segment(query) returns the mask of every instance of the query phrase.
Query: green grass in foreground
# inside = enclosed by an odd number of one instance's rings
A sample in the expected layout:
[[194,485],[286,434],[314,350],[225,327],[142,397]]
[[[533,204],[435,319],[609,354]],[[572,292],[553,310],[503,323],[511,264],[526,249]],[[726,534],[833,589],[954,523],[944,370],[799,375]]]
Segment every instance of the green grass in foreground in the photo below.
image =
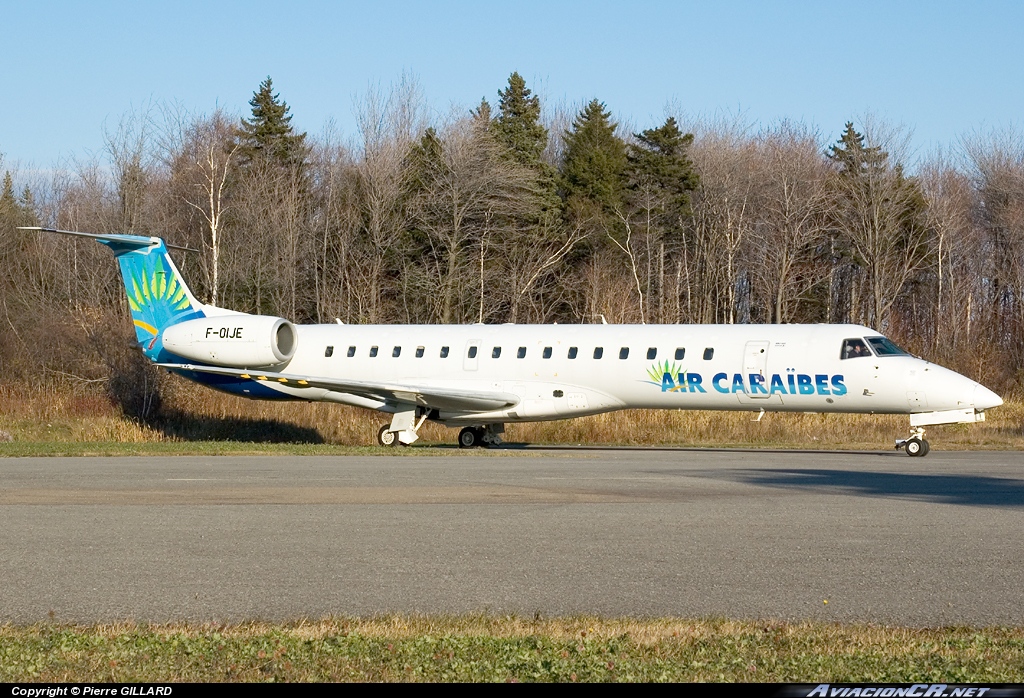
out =
[[438,618],[394,616],[370,619],[337,619],[278,626],[263,624],[184,626],[68,626],[44,624],[27,627],[0,626],[0,681],[108,681],[593,681],[952,682],[1024,682],[1024,629],[916,629],[810,623],[662,620],[606,620],[575,618],[530,621],[514,617],[473,616]]

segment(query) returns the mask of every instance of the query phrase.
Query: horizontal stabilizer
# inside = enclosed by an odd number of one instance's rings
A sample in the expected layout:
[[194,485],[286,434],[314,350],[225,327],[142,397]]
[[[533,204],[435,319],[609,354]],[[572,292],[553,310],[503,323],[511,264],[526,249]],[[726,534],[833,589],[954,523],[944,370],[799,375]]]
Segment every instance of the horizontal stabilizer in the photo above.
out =
[[367,382],[252,370],[215,367],[186,364],[159,363],[161,367],[173,370],[237,377],[246,380],[252,380],[300,389],[317,388],[360,396],[381,402],[407,404],[448,411],[486,412],[512,407],[520,401],[516,395],[507,393]]
[[[63,230],[51,228],[34,226],[30,227],[17,227],[22,230],[31,230],[93,239],[127,249],[140,249],[155,246],[160,243],[160,238],[144,236],[121,234],[98,234]],[[165,243],[167,248],[194,252],[198,252],[194,249]]]

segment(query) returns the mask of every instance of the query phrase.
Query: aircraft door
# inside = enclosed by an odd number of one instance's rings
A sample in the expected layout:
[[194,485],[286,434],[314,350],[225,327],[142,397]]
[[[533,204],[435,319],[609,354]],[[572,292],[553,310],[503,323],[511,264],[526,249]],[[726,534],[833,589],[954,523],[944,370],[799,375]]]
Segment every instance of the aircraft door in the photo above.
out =
[[745,343],[742,372],[743,380],[746,390],[742,393],[736,393],[739,402],[752,405],[782,404],[781,394],[770,395],[770,375],[768,371],[768,355],[770,344],[769,340],[758,340]]
[[469,371],[476,371],[478,368],[479,354],[481,340],[477,339],[472,339],[467,342],[464,353],[464,370]]
[[748,393],[751,398],[758,399],[767,399],[770,381],[767,371],[767,359],[770,342],[765,340],[747,342],[745,347],[743,372],[744,376],[744,382],[748,385],[753,382],[752,376],[759,376],[764,393],[749,387]]

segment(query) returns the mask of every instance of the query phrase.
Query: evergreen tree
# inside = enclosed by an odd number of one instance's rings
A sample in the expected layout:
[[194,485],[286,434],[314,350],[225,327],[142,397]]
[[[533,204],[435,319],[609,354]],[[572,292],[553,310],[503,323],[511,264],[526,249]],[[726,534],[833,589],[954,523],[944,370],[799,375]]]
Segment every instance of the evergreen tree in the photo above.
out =
[[3,178],[2,189],[0,193],[0,220],[2,225],[17,226],[28,226],[37,224],[34,201],[28,186],[24,188],[21,200],[14,194],[13,178],[10,171],[6,171]]
[[291,124],[290,108],[273,90],[272,81],[269,75],[260,85],[250,102],[253,114],[249,120],[242,120],[239,130],[239,152],[243,163],[262,161],[288,168],[303,168],[306,163],[308,152],[305,133],[296,134]]
[[509,77],[507,89],[499,91],[498,115],[493,119],[491,131],[506,157],[516,164],[531,169],[535,177],[534,195],[531,205],[535,208],[534,225],[560,218],[561,201],[559,197],[556,170],[542,159],[548,142],[548,131],[540,122],[540,101],[525,85],[525,81],[516,71]]
[[541,157],[548,143],[548,131],[540,122],[540,101],[525,85],[525,81],[516,71],[509,77],[507,89],[499,92],[499,113],[495,121],[495,132],[500,143],[506,147],[516,160],[525,165],[536,168],[542,163]]
[[480,104],[476,110],[472,110],[471,114],[474,119],[488,127],[490,126],[492,110],[490,105],[486,98],[482,98]]
[[13,179],[10,171],[6,171],[3,180],[3,184],[2,193],[0,193],[0,213],[7,215],[13,215],[17,210],[17,201],[14,193],[13,184]]
[[606,111],[604,104],[594,98],[577,116],[571,128],[565,135],[565,152],[562,170],[562,186],[566,199],[577,198],[592,201],[608,211],[621,208],[627,163],[626,144],[616,135],[617,123],[612,123],[610,112]]
[[534,171],[537,177],[537,221],[558,217],[561,206],[555,170],[541,158],[548,143],[548,131],[540,122],[540,101],[525,85],[525,81],[516,71],[509,76],[507,89],[499,92],[499,112],[493,123],[493,131],[498,142],[513,161]]
[[927,250],[927,229],[924,223],[926,201],[917,179],[905,177],[901,163],[891,164],[887,153],[878,146],[866,146],[864,137],[848,121],[842,136],[826,155],[838,166],[833,186],[835,195],[834,222],[839,235],[840,248],[865,275],[868,302],[862,316],[857,308],[852,308],[854,322],[862,318],[868,324],[884,332],[888,324],[889,312],[904,287],[923,264]]
[[425,187],[430,179],[443,165],[443,143],[434,127],[428,127],[424,132],[419,142],[412,146],[408,157],[409,175],[408,180],[410,191],[414,193]]
[[690,194],[699,184],[699,177],[687,153],[694,140],[693,134],[682,134],[674,118],[670,116],[661,127],[634,134],[638,142],[628,150],[630,189],[648,188],[654,191],[662,201],[661,207],[667,224],[671,225],[690,213]]
[[869,173],[869,171],[884,169],[888,158],[888,153],[882,151],[881,147],[866,147],[864,136],[856,131],[852,122],[846,122],[845,131],[837,143],[829,148],[828,157],[839,166],[841,175],[848,178],[855,178]]
[[843,135],[835,145],[831,146],[827,155],[839,168],[840,186],[848,203],[880,201],[888,206],[884,212],[905,229],[921,225],[921,217],[926,207],[926,201],[917,179],[905,177],[902,164],[891,165],[888,154],[879,146],[865,146],[865,137],[854,129],[852,122],[847,122]]
[[21,197],[21,204],[24,210],[28,212],[34,212],[35,208],[35,199],[28,185],[25,185]]

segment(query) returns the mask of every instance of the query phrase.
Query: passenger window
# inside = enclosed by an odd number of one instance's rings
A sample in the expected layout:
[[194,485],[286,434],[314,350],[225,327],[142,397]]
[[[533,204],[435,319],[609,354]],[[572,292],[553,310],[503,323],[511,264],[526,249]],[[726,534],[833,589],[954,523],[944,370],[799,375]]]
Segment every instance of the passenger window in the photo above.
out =
[[496,359],[500,357],[501,353],[501,347],[494,347],[492,350],[492,358]]
[[415,357],[418,358],[422,358],[424,355],[424,347],[422,346],[418,346],[415,353]]
[[527,347],[519,347],[517,351],[517,358],[521,359],[525,358],[527,349],[525,348]]
[[552,355],[552,347],[545,347],[542,353],[542,357],[545,359],[550,359]]
[[714,353],[714,348],[705,348],[703,355],[703,360],[707,361],[712,360]]
[[674,356],[675,360],[680,360],[684,359],[685,355],[685,348],[676,348]]
[[348,349],[347,353],[347,357],[351,358],[355,356],[356,350],[356,346],[350,346]]
[[376,357],[378,353],[378,346],[373,346],[370,348],[369,355],[371,357]]
[[578,352],[578,348],[576,347],[570,347],[568,351],[568,359],[575,359],[577,356]]
[[442,346],[440,352],[440,358],[447,358],[449,354],[449,347],[447,346]]
[[396,358],[400,356],[401,352],[401,346],[396,346],[393,348],[393,352],[392,356]]
[[870,357],[872,353],[865,343],[860,339],[847,339],[843,342],[840,356],[841,360],[865,357]]
[[325,357],[331,357],[333,354],[334,347],[332,346],[327,346],[325,350]]
[[648,348],[647,353],[647,360],[652,360],[656,358],[657,354],[657,348]]
[[595,347],[593,354],[593,358],[596,360],[597,359],[601,359],[603,356],[603,347]]
[[469,347],[468,354],[468,358],[473,359],[477,357],[478,349],[476,345]]
[[629,348],[627,347],[621,347],[620,350],[619,355],[619,359],[627,359],[629,355]]

